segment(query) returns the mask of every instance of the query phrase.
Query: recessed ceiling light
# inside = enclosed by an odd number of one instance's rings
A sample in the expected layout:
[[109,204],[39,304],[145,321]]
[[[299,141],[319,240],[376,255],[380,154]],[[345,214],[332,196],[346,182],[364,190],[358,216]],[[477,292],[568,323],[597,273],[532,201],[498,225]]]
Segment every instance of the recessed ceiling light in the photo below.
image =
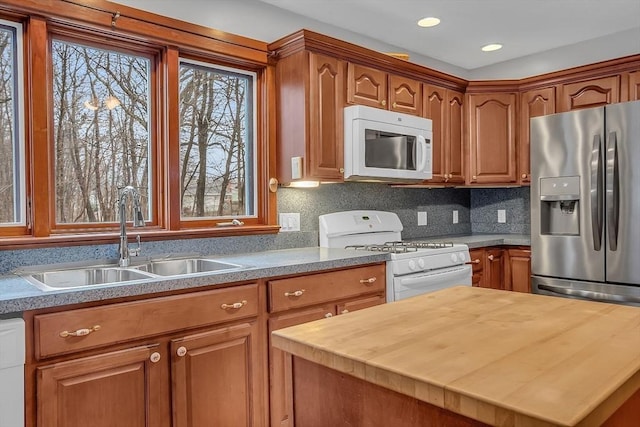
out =
[[488,44],[482,47],[482,51],[488,52],[498,50],[502,48],[503,47],[502,44],[498,44],[497,43],[493,44]]
[[418,25],[422,27],[432,27],[437,25],[440,23],[440,19],[435,17],[427,17],[420,19],[417,23]]

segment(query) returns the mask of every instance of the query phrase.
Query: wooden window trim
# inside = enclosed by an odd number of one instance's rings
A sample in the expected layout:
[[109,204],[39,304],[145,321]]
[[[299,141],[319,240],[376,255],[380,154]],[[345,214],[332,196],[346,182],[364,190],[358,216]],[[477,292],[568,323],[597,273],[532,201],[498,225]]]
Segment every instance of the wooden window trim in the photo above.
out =
[[[55,206],[53,201],[52,116],[49,110],[52,100],[49,63],[51,58],[51,37],[62,38],[70,37],[70,41],[133,52],[155,55],[156,71],[152,76],[153,106],[158,112],[152,115],[154,137],[151,149],[155,150],[154,175],[154,222],[140,231],[143,240],[157,240],[271,234],[278,233],[276,195],[268,190],[269,175],[275,170],[275,115],[273,106],[275,89],[274,66],[268,63],[266,43],[126,7],[102,0],[71,1],[67,0],[6,0],[0,6],[0,15],[3,19],[16,20],[23,24],[24,50],[26,142],[25,152],[28,160],[26,169],[27,197],[30,202],[31,215],[27,222],[32,226],[0,229],[0,250],[8,249],[116,243],[118,235],[118,224],[55,224]],[[204,58],[214,64],[256,72],[256,105],[257,171],[256,180],[257,204],[254,218],[247,218],[243,227],[215,227],[217,220],[181,220],[179,205],[179,182],[174,164],[179,164],[179,152],[174,149],[179,137],[178,116],[175,109],[178,91],[178,66],[180,57]],[[115,27],[111,26],[114,9],[122,12]],[[36,94],[48,94],[45,104]]]

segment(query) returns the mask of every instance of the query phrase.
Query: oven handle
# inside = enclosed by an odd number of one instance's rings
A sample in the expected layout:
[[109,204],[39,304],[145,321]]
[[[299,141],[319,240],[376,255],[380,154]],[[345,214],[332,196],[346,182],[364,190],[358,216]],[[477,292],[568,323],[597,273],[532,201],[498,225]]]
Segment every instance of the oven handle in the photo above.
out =
[[459,276],[464,279],[470,271],[472,267],[468,265],[464,265],[459,267],[449,268],[443,271],[438,270],[432,271],[428,271],[423,273],[413,274],[397,278],[402,285],[410,285],[424,282],[425,278],[433,278],[445,276]]

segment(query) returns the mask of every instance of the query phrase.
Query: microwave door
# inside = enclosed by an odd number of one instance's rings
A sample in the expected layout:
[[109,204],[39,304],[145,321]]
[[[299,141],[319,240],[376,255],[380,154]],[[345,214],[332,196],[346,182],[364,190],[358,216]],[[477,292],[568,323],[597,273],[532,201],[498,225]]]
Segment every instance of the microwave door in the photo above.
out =
[[377,137],[366,140],[365,153],[365,166],[369,168],[378,168],[402,170],[415,170],[415,144],[410,144],[407,136],[387,135],[377,132]]

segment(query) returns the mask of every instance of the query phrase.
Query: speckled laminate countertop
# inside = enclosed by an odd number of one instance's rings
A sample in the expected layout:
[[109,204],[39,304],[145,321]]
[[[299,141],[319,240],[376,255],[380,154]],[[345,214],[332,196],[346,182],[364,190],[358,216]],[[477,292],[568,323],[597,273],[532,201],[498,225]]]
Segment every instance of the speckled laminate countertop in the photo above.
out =
[[[149,294],[264,278],[319,271],[386,261],[388,254],[338,249],[310,247],[221,256],[210,256],[218,260],[244,265],[248,267],[238,270],[214,273],[202,273],[185,277],[160,277],[114,284],[47,292],[41,290],[25,279],[16,275],[0,276],[0,315],[8,313],[101,300]],[[529,235],[503,234],[472,234],[474,235],[444,236],[420,240],[443,241],[466,244],[471,248],[500,245],[530,246],[530,239]]]

